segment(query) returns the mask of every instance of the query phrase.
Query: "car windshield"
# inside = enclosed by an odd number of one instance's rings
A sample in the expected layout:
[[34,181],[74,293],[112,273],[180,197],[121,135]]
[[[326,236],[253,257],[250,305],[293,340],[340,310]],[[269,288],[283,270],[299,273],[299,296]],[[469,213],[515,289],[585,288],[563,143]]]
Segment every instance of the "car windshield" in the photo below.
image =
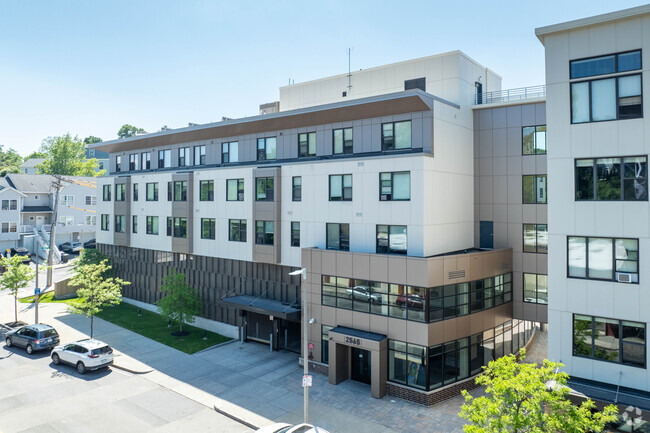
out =
[[92,355],[103,355],[107,354],[111,352],[111,350],[109,346],[105,346],[100,348],[94,349],[92,351]]
[[41,331],[41,338],[45,338],[58,336],[58,335],[55,329],[47,329]]

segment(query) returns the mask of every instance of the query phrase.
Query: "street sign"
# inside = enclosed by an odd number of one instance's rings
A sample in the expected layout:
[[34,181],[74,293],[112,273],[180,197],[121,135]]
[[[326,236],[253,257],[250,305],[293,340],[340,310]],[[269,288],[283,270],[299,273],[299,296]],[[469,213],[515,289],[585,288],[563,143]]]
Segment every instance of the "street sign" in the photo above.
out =
[[308,348],[309,350],[313,350],[314,348],[314,344],[312,343],[308,343]]
[[302,381],[302,386],[305,387],[311,387],[312,385],[312,376],[310,375],[304,375]]
[[36,296],[40,295],[41,290],[39,289],[41,288],[35,288],[34,291],[34,295]]

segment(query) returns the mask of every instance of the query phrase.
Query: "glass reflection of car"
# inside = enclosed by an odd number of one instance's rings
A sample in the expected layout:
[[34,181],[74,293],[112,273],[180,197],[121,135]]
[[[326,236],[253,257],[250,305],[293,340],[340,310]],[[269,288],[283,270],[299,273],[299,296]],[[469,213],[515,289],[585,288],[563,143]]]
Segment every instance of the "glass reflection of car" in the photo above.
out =
[[406,306],[412,309],[424,309],[424,300],[417,294],[410,294],[408,295],[403,295],[396,298],[395,303],[397,306],[402,307]]
[[380,293],[374,292],[371,288],[364,286],[354,286],[354,287],[346,289],[347,293],[352,299],[357,300],[361,300],[370,302],[375,303],[381,303],[382,297]]

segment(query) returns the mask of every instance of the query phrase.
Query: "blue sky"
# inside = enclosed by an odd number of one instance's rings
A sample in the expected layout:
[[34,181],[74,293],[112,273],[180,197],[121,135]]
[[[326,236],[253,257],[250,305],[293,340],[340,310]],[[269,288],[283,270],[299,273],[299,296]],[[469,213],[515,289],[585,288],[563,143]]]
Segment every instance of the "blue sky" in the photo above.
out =
[[583,0],[534,2],[524,1],[477,2],[404,1],[216,1],[114,0],[42,1],[0,0],[0,143],[25,155],[38,148],[44,138],[69,132],[82,138],[91,134],[107,140],[114,139],[120,126],[127,122],[153,133],[165,124],[172,128],[220,120],[222,116],[237,117],[257,115],[259,104],[279,100],[279,87],[293,80],[299,82],[347,72],[347,48],[352,47],[352,70],[356,70],[458,49],[503,76],[503,89],[544,83],[544,49],[534,35],[534,28],[644,4],[638,1]]

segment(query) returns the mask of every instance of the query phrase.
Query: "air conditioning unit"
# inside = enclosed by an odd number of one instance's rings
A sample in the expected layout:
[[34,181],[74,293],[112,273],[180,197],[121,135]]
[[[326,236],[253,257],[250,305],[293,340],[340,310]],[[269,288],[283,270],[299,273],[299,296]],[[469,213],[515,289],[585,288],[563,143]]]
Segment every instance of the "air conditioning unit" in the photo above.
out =
[[618,272],[620,273],[616,273],[616,278],[617,282],[622,283],[632,283],[632,274],[628,273],[622,273]]

